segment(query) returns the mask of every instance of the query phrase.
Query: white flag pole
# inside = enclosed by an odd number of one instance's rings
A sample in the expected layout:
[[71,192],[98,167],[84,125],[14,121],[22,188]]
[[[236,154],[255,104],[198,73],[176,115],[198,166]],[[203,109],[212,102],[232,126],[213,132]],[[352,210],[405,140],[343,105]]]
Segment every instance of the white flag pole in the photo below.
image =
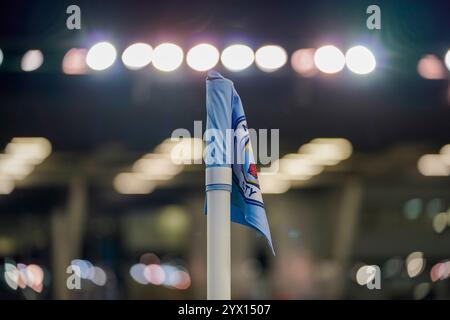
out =
[[231,300],[231,267],[230,244],[230,190],[218,189],[214,189],[213,186],[220,186],[227,185],[231,188],[231,168],[227,167],[208,167],[206,170],[206,185],[210,187],[207,193],[207,300]]

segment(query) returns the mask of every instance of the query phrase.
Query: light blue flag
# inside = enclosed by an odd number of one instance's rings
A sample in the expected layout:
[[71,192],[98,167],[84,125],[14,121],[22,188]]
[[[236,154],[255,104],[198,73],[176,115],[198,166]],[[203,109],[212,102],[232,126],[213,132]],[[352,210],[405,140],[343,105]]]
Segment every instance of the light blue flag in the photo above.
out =
[[[234,87],[233,82],[225,78],[219,73],[215,71],[209,71],[206,81],[207,94],[206,98],[207,120],[207,131],[205,137],[207,141],[207,150],[209,144],[213,144],[214,154],[205,157],[207,167],[216,166],[227,166],[232,168],[231,205],[231,221],[253,228],[258,232],[264,235],[267,240],[274,255],[275,255],[272,243],[270,231],[258,179],[257,172],[244,110],[239,96]],[[206,190],[217,189],[229,190],[229,185],[208,185]],[[233,135],[230,140],[229,130],[233,128]]]

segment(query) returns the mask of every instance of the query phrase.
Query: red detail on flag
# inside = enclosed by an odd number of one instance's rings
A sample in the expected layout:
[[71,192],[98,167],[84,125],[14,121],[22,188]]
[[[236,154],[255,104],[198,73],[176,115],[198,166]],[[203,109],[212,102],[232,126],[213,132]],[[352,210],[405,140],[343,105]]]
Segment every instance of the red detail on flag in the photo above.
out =
[[257,169],[255,164],[250,164],[248,171],[248,173],[252,175],[255,178],[259,177],[257,175]]

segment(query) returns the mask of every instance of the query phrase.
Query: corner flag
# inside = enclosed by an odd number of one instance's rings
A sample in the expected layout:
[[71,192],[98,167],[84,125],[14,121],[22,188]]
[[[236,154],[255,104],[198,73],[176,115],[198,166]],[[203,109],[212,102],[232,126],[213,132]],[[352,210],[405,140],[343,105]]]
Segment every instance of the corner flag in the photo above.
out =
[[230,203],[231,221],[250,227],[254,229],[265,236],[274,255],[275,255],[272,243],[270,231],[258,179],[257,172],[244,110],[239,96],[234,87],[233,82],[225,78],[219,73],[215,71],[209,71],[206,81],[207,94],[206,98],[207,120],[207,131],[205,136],[206,146],[205,160],[207,169],[220,167],[231,168],[231,178],[228,183],[207,177],[206,186],[206,191],[219,190],[231,191]]

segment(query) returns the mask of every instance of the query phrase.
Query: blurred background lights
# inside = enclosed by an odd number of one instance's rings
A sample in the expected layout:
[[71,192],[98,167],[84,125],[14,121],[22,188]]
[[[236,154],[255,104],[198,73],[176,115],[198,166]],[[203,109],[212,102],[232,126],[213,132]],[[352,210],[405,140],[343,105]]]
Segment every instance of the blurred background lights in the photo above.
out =
[[26,267],[27,279],[27,285],[31,288],[36,292],[41,292],[43,288],[44,274],[44,272],[41,267],[35,264],[31,264]]
[[11,289],[16,290],[17,290],[18,286],[19,276],[19,272],[14,264],[9,263],[5,263],[4,266],[4,279],[6,283]]
[[78,273],[79,270],[79,276],[83,279],[88,279],[90,276],[91,268],[93,267],[92,263],[87,260],[77,259],[75,259],[71,261],[71,266],[75,267],[74,268],[73,270]]
[[22,58],[21,63],[21,69],[26,72],[29,72],[34,71],[40,68],[44,61],[44,57],[41,51],[39,50],[30,50],[26,52]]
[[171,285],[172,286],[177,289],[184,290],[189,288],[191,284],[191,280],[190,275],[186,272],[182,270],[178,270],[171,273],[169,281]]
[[95,284],[99,286],[103,286],[105,285],[107,280],[107,276],[104,270],[101,268],[97,266],[93,266],[92,269],[91,275],[89,279]]
[[420,283],[414,287],[413,294],[415,300],[421,300],[425,298],[429,293],[431,289],[431,284],[427,282],[422,282],[424,283]]
[[314,60],[315,49],[311,48],[307,48],[305,49],[300,49],[294,52],[291,57],[291,63],[292,67],[296,72],[305,77],[311,77],[315,75],[318,71],[315,65]]
[[406,258],[406,262],[407,272],[409,276],[409,277],[413,278],[417,276],[424,270],[425,264],[425,260],[422,252],[413,252]]
[[11,156],[15,159],[19,159],[29,163],[36,164],[40,164],[44,160],[50,155],[52,149],[51,144],[46,138],[38,137],[15,137],[8,144],[5,149],[5,153]]
[[376,65],[376,61],[375,57],[371,51],[367,48],[363,46],[356,46],[349,49],[346,53],[345,58],[347,67],[354,73],[363,75],[371,72],[375,69]]
[[62,65],[62,69],[65,74],[72,75],[79,75],[87,73],[86,57],[87,51],[86,49],[72,48],[64,56]]
[[323,167],[314,163],[310,158],[303,155],[296,155],[298,156],[291,155],[293,156],[283,157],[280,161],[280,172],[286,174],[290,176],[311,176],[319,174],[323,171]]
[[221,61],[224,66],[228,69],[232,71],[241,71],[249,67],[254,61],[254,55],[253,50],[249,47],[245,45],[241,44],[234,44],[224,49],[221,55]]
[[162,43],[155,48],[153,54],[153,64],[156,69],[165,72],[170,72],[175,70],[180,67],[183,61],[183,51],[178,45],[171,43]]
[[88,52],[86,58],[86,62],[88,66],[92,69],[97,71],[101,71],[106,69],[112,66],[116,59],[117,55],[116,49],[111,43],[107,42],[100,42],[91,47]]
[[367,284],[373,281],[376,275],[376,270],[374,266],[368,265],[362,265],[357,271],[356,276],[356,280],[358,284],[362,286]]
[[437,80],[445,78],[445,70],[442,62],[437,56],[432,54],[429,54],[422,57],[419,61],[417,66],[417,70],[420,75],[421,76],[426,79],[433,80]]
[[390,278],[395,276],[400,273],[403,265],[403,261],[401,258],[397,257],[392,257],[386,261],[381,269],[382,272],[385,278]]
[[160,264],[160,260],[158,256],[156,254],[152,253],[148,252],[150,253],[145,253],[141,255],[140,259],[140,263],[142,263],[146,265],[155,264]]
[[340,71],[344,68],[345,64],[345,58],[342,52],[336,47],[332,45],[328,45],[318,48],[314,55],[314,62],[317,68],[324,73],[331,74],[336,73]]
[[177,165],[173,164],[169,158],[167,157],[156,154],[145,154],[141,159],[137,160],[133,166],[133,171],[138,173],[142,173],[141,177],[144,178],[146,177],[150,179],[157,180],[163,180],[168,179],[181,172],[183,168],[181,165]]
[[24,289],[27,287],[38,293],[42,292],[44,285],[44,271],[39,265],[35,264],[26,265],[22,263],[18,263],[17,265],[10,263],[4,263],[4,279],[6,283],[11,289],[16,290],[19,288]]
[[190,164],[195,163],[202,160],[203,156],[203,140],[198,138],[183,138],[178,141],[174,141],[168,142],[171,144],[169,148],[170,158],[173,164]]
[[450,277],[450,264],[449,260],[444,262],[440,262],[436,264],[431,268],[430,273],[430,277],[433,283],[439,280],[444,280]]
[[153,48],[149,45],[145,43],[135,43],[126,48],[123,53],[121,58],[124,64],[128,69],[135,70],[140,69],[148,65],[152,61],[153,55]]
[[436,233],[442,233],[447,227],[448,221],[448,217],[447,212],[440,212],[434,216],[432,222],[433,228]]
[[271,72],[275,71],[285,65],[287,60],[287,54],[285,50],[281,47],[276,45],[268,45],[260,48],[256,51],[255,56],[255,62],[258,67],[262,70],[266,72]]
[[114,179],[113,183],[116,191],[122,194],[148,194],[152,192],[155,188],[155,184],[150,181],[144,180],[139,178],[136,174],[132,173],[119,173]]
[[445,57],[445,64],[448,70],[450,71],[450,49],[449,49],[446,54]]
[[10,194],[13,190],[15,186],[15,181],[24,179],[33,172],[35,166],[43,162],[51,153],[51,145],[49,141],[42,137],[15,137],[6,146],[4,153],[0,153],[0,194]]
[[144,275],[148,282],[155,285],[161,285],[165,280],[166,275],[164,270],[160,265],[156,264],[151,264],[147,266],[146,266],[144,270]]
[[318,138],[311,140],[311,142],[300,147],[298,152],[309,155],[311,157],[315,160],[315,164],[322,165],[335,165],[340,161],[348,159],[352,153],[352,147],[351,143],[347,140],[343,138]]
[[277,175],[271,174],[267,174],[261,173],[258,178],[259,178],[259,182],[262,193],[267,194],[280,194],[284,193],[288,191],[290,187],[290,182],[286,180],[280,179]]
[[442,161],[449,166],[450,166],[450,144],[445,144],[440,150],[440,154],[442,157]]
[[3,59],[3,53],[1,49],[0,50],[0,67],[2,65]]
[[406,201],[403,207],[403,212],[405,217],[410,220],[414,220],[418,218],[423,210],[423,203],[422,199],[418,198],[414,198],[407,201]]
[[418,169],[421,174],[425,176],[450,176],[450,167],[446,164],[443,156],[439,154],[426,154],[421,157],[418,161]]
[[134,264],[130,269],[130,274],[133,279],[134,280],[138,283],[144,285],[148,284],[149,283],[145,276],[144,275],[144,271],[146,267],[146,265],[142,263],[138,263],[140,264]]
[[215,67],[219,60],[219,52],[213,45],[202,43],[204,44],[199,44],[195,46],[188,51],[186,59],[188,64],[193,70],[200,71],[206,71]]
[[14,181],[3,179],[5,180],[0,179],[0,195],[7,195],[11,193],[14,189],[15,185]]

